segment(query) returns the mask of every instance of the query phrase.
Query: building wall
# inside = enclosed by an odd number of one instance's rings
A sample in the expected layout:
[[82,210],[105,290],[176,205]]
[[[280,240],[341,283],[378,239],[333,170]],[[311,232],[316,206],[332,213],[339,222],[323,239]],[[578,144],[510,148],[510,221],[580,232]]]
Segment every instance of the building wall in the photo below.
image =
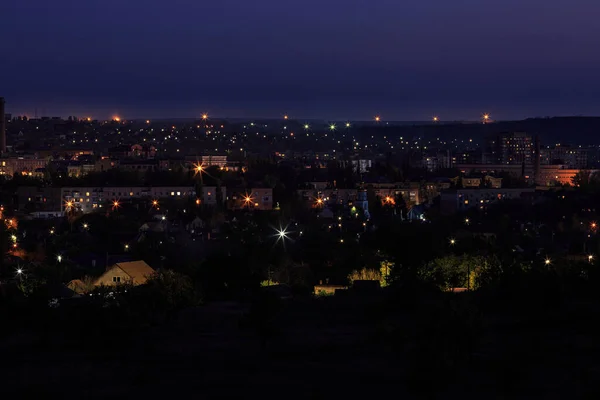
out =
[[[259,210],[264,211],[273,209],[273,196],[272,189],[268,188],[258,188],[256,189],[250,189],[246,190],[240,189],[234,189],[227,192],[227,202],[228,208],[235,210],[245,209],[254,210]],[[246,203],[245,199],[248,195],[252,201]]]
[[500,200],[517,199],[521,199],[524,194],[531,194],[535,193],[535,188],[513,189],[489,189],[462,189],[449,191],[441,193],[441,209],[442,213],[448,214],[478,207],[485,207]]
[[196,195],[195,191],[193,187],[65,187],[61,189],[61,210],[64,211],[66,202],[71,200],[74,204],[74,207],[82,212],[86,213],[109,206],[112,201],[121,201],[129,199],[140,199],[157,200],[169,198],[180,199],[191,197]]
[[18,209],[23,210],[29,207],[39,211],[57,211],[61,210],[61,188],[26,186],[17,187],[17,195]]
[[46,159],[31,158],[19,157],[9,157],[5,158],[0,158],[0,175],[6,175],[12,177],[16,173],[21,173],[31,175],[39,168],[45,168],[48,163]]

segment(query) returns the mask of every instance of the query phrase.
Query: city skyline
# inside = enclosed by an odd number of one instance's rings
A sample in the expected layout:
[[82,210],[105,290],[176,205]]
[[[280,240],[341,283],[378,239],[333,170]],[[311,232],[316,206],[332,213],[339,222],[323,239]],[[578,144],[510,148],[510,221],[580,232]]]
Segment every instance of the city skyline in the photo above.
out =
[[472,0],[464,1],[461,7],[434,0],[408,5],[357,0],[282,4],[268,0],[248,4],[237,0],[197,3],[181,0],[170,2],[167,8],[159,1],[137,2],[91,1],[75,5],[64,0],[53,1],[52,8],[40,0],[19,1],[9,0],[4,9],[10,17],[0,28],[3,38],[1,55],[4,73],[0,80],[9,113],[24,114],[67,115],[97,115],[104,118],[117,114],[135,118],[192,118],[203,112],[225,117],[279,117],[283,112],[312,119],[367,120],[381,114],[384,120],[425,121],[438,114],[441,120],[473,120],[484,111],[502,120],[561,115],[598,115],[600,86],[594,72],[600,65],[600,56],[590,50],[598,46],[600,30],[593,18],[599,5],[584,0],[552,2],[552,7],[542,0],[490,2],[484,7]]

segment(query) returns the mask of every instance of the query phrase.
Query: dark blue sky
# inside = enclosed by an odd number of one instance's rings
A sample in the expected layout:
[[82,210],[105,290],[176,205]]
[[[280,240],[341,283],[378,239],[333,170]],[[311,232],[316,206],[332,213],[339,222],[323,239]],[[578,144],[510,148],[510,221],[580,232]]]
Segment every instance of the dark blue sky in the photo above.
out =
[[4,0],[0,1],[0,96],[6,97],[8,112],[32,114],[37,106],[38,114],[107,117],[116,113],[126,118],[195,117],[206,111],[214,116],[253,116],[276,117],[286,113],[298,118],[349,119],[370,119],[377,113],[385,120],[423,120],[437,114],[442,119],[476,119],[484,110],[498,119],[553,115],[600,115],[600,2],[596,0],[131,0]]

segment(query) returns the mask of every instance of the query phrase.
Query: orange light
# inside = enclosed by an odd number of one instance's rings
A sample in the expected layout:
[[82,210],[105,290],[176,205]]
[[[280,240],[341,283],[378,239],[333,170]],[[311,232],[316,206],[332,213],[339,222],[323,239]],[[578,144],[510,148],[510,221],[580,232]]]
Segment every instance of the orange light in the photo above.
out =
[[202,117],[203,120],[207,120],[208,119],[208,115],[207,114],[203,114]]
[[195,205],[200,205],[201,202],[200,199],[196,199],[195,203],[197,204]]
[[113,119],[113,121],[118,122],[122,121],[121,120],[121,118],[117,116],[114,116]]
[[288,119],[288,115],[284,115],[284,119],[287,120]]
[[376,116],[375,119],[376,122],[379,122],[380,120],[380,116]]
[[159,204],[157,200],[153,200],[152,203],[152,205],[156,207],[157,205],[158,207],[158,203]]
[[439,118],[436,116],[434,116],[433,119],[434,122],[438,122]]

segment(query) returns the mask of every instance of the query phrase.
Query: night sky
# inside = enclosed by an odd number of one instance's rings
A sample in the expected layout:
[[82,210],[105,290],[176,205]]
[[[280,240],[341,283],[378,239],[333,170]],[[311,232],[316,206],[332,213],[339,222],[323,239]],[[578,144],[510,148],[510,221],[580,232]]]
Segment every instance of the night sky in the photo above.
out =
[[596,0],[173,0],[1,0],[0,5],[0,96],[6,97],[8,113],[33,115],[35,107],[40,115],[72,115],[104,118],[116,114],[126,118],[195,117],[206,111],[212,116],[233,117],[278,117],[288,112],[292,118],[369,119],[379,113],[384,120],[428,120],[435,114],[443,120],[474,119],[489,111],[496,120],[551,115],[600,115],[600,2]]

